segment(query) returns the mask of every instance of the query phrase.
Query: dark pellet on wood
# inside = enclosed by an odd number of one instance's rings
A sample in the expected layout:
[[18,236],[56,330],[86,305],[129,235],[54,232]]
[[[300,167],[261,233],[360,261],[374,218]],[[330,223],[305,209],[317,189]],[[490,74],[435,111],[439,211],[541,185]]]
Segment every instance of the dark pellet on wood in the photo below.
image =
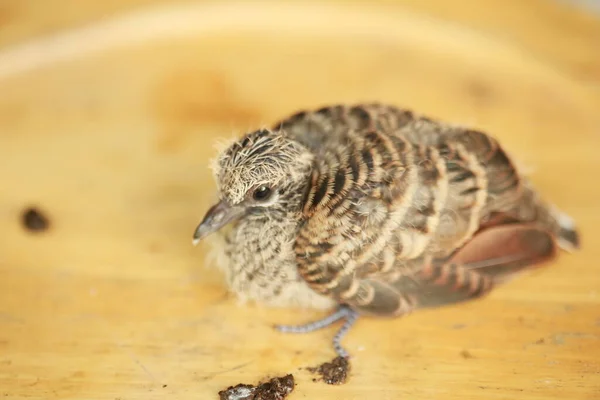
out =
[[35,232],[39,232],[44,231],[48,229],[50,223],[48,218],[38,209],[33,207],[25,209],[22,215],[22,222],[25,228],[30,231]]

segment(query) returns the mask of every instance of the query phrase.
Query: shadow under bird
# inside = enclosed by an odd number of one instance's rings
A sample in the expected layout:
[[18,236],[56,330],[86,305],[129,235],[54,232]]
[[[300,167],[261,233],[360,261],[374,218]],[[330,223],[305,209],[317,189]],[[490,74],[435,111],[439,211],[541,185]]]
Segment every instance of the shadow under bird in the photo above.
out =
[[334,338],[334,347],[339,356],[350,356],[339,342],[360,315],[396,317],[424,308],[436,307],[478,298],[520,273],[553,260],[560,249],[570,251],[579,248],[578,233],[571,219],[552,205],[544,201],[494,138],[480,131],[446,124],[390,105],[374,104],[337,105],[296,113],[268,128],[248,133],[220,152],[213,165],[220,201],[211,207],[193,235],[195,244],[215,232],[213,249],[230,289],[241,300],[276,307],[297,307],[331,310],[329,316],[319,321],[297,326],[276,326],[280,331],[302,333],[317,330],[340,320],[345,321]]

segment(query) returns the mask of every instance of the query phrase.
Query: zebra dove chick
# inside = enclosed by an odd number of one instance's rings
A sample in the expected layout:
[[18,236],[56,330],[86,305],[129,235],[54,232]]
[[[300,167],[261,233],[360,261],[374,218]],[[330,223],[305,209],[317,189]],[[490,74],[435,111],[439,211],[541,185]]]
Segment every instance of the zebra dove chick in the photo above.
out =
[[385,104],[332,105],[297,113],[266,129],[249,132],[220,153],[212,166],[221,201],[211,207],[194,233],[194,243],[219,230],[221,244],[215,247],[229,287],[241,299],[276,307],[302,307],[334,310],[327,318],[306,325],[277,327],[282,332],[307,332],[325,327],[341,319],[347,320],[334,338],[335,351],[342,356],[349,356],[339,343],[359,315],[397,317],[419,309],[441,306],[478,298],[519,273],[553,260],[559,248],[570,251],[579,248],[578,233],[571,219],[543,200],[494,138],[476,130],[453,126]]

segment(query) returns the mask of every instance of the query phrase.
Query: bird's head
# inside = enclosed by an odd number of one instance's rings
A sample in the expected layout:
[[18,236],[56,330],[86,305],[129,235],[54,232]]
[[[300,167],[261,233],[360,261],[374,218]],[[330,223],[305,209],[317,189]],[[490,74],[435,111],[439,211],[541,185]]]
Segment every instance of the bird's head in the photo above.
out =
[[308,183],[313,157],[306,147],[288,137],[282,132],[263,129],[247,134],[221,151],[213,163],[212,169],[218,188],[220,201],[210,208],[202,221],[194,231],[194,244],[233,221],[250,214],[271,214],[285,211],[297,206],[303,193],[303,189]]

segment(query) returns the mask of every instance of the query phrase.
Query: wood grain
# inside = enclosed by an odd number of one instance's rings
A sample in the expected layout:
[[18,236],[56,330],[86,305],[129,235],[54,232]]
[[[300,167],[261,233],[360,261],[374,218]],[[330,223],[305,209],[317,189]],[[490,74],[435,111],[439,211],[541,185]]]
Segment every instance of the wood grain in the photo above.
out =
[[[0,393],[4,398],[147,399],[171,397],[181,399],[217,398],[217,391],[237,382],[254,383],[266,377],[294,373],[298,385],[290,398],[333,399],[462,399],[466,398],[593,399],[600,395],[600,280],[596,261],[600,256],[600,187],[596,184],[600,163],[596,157],[600,142],[600,52],[600,19],[543,0],[445,3],[441,0],[358,3],[183,2],[151,8],[160,1],[80,2],[45,0],[46,9],[69,9],[68,15],[36,12],[32,2],[3,1],[0,15],[10,16],[10,29],[0,29],[0,212],[4,221],[0,229]],[[583,250],[502,288],[483,301],[417,313],[399,320],[362,319],[343,343],[355,356],[349,383],[338,387],[315,382],[305,369],[333,357],[329,342],[336,328],[303,336],[285,336],[271,329],[273,323],[296,323],[315,318],[317,313],[242,306],[226,295],[220,274],[205,261],[204,250],[191,247],[191,233],[213,198],[214,184],[207,168],[215,139],[271,123],[297,109],[333,102],[385,101],[456,123],[473,125],[493,133],[529,168],[538,189],[581,225]],[[21,212],[34,204],[51,219],[49,231],[29,233],[20,225]]]

